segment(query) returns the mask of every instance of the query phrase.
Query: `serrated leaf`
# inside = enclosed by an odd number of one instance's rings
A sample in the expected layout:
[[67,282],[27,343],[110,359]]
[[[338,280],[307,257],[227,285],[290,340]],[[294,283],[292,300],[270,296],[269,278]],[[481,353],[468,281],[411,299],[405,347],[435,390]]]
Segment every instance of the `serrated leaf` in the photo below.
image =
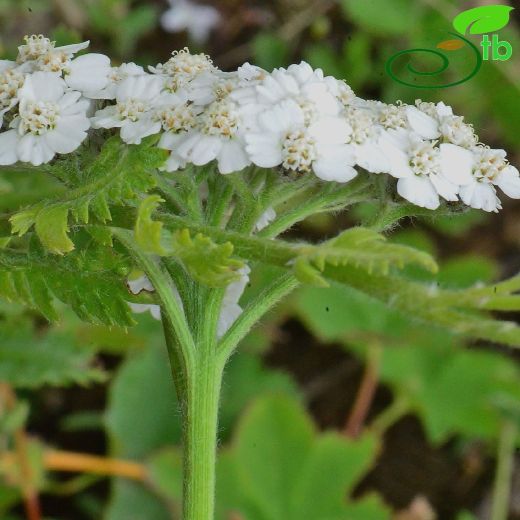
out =
[[93,365],[95,353],[92,348],[88,348],[84,345],[78,345],[73,336],[52,329],[45,333],[37,336],[30,326],[17,325],[8,327],[3,326],[0,333],[0,379],[16,388],[37,388],[44,385],[59,386],[68,386],[72,384],[84,384],[103,381],[105,377],[104,372]]
[[127,271],[126,260],[111,249],[104,248],[91,244],[82,251],[63,256],[49,256],[38,246],[31,247],[28,254],[8,249],[0,250],[0,297],[5,299],[23,304],[40,312],[49,320],[57,320],[59,316],[55,308],[55,298],[69,305],[80,318],[86,321],[111,325],[129,326],[135,323],[130,309],[126,301],[129,295],[125,275]]
[[511,12],[514,8],[507,5],[486,5],[463,11],[456,16],[453,21],[453,27],[460,33],[464,35],[469,30],[469,34],[483,34],[497,31],[504,27],[508,24]]
[[75,222],[87,224],[94,218],[98,223],[104,223],[112,219],[110,205],[121,205],[154,187],[156,182],[151,174],[165,161],[165,151],[154,146],[156,139],[152,136],[138,145],[125,145],[117,136],[108,140],[99,154],[94,160],[89,156],[79,165],[76,157],[64,159],[54,167],[58,177],[65,183],[74,186],[58,199],[44,200],[11,216],[12,232],[22,237],[34,225],[37,234],[44,245],[51,252],[61,254],[71,251],[75,246],[68,236],[70,227],[69,218]]
[[215,243],[208,237],[200,233],[192,237],[188,229],[184,229],[172,234],[172,254],[180,259],[193,278],[201,283],[210,287],[224,287],[238,278],[238,272],[244,265],[244,261],[232,257],[234,248],[231,242],[220,244]]
[[[249,520],[259,520],[267,518],[283,518],[287,520],[299,520],[303,518],[342,520],[352,518],[346,498],[356,483],[369,468],[377,452],[377,442],[371,437],[365,437],[354,442],[335,434],[317,434],[311,420],[296,401],[280,396],[267,396],[258,400],[242,418],[232,448],[220,457],[217,485],[218,518],[224,519],[232,511],[243,514]],[[379,518],[386,518],[384,510],[379,508]],[[373,514],[375,505],[370,509]]]
[[161,255],[167,254],[167,252],[161,243],[161,237],[163,225],[160,221],[153,221],[151,217],[153,213],[164,199],[157,195],[151,195],[143,200],[139,207],[135,227],[135,238],[138,245],[146,251],[152,252]]
[[294,263],[294,273],[302,281],[308,283],[314,281],[316,285],[327,286],[326,279],[319,274],[324,271],[326,265],[337,267],[348,265],[362,269],[369,273],[388,274],[392,267],[402,268],[411,264],[420,266],[432,272],[437,272],[437,265],[434,260],[429,254],[407,246],[387,242],[383,236],[376,232],[366,228],[356,227],[345,231],[333,239],[317,246],[304,247],[300,249],[300,254]]
[[54,253],[61,254],[69,252],[74,249],[74,245],[67,235],[68,227],[67,223],[69,210],[66,206],[58,205],[42,209],[37,215],[35,219],[35,229],[37,234],[45,248]]

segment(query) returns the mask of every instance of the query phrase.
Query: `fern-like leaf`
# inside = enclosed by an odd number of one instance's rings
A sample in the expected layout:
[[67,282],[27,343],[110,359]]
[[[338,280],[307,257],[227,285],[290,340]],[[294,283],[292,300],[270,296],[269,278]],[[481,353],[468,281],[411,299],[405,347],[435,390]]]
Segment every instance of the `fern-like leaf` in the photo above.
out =
[[346,230],[336,237],[318,246],[305,246],[300,249],[300,253],[294,262],[294,273],[303,282],[321,286],[328,286],[328,283],[321,274],[327,265],[336,267],[348,265],[365,270],[365,272],[386,275],[392,267],[402,268],[410,264],[418,265],[432,272],[437,272],[437,265],[432,257],[426,253],[404,245],[390,243],[380,234],[367,228],[357,227]]
[[60,172],[59,176],[64,183],[73,184],[74,188],[54,200],[44,200],[11,216],[12,232],[21,236],[26,233],[34,226],[37,234],[45,248],[54,253],[61,254],[74,250],[74,243],[69,239],[70,219],[75,223],[88,223],[92,216],[101,224],[111,220],[110,205],[122,205],[155,186],[155,180],[151,173],[165,161],[165,152],[154,146],[156,138],[149,138],[140,145],[124,145],[117,136],[107,141],[98,157],[89,165],[77,164],[75,158],[68,159],[56,171]]
[[216,243],[210,238],[201,233],[197,233],[193,237],[189,229],[182,229],[171,233],[163,229],[162,222],[152,220],[152,214],[162,200],[158,195],[151,195],[142,201],[138,213],[134,231],[136,242],[146,251],[163,256],[171,256],[176,257],[195,280],[210,287],[224,287],[238,278],[237,271],[244,266],[244,261],[233,257],[234,247],[230,241],[220,244]]
[[28,254],[8,249],[0,250],[0,297],[12,301],[21,303],[40,312],[50,321],[57,320],[59,316],[55,307],[55,298],[69,305],[80,318],[86,321],[111,325],[129,326],[134,324],[131,311],[126,302],[129,296],[126,284],[126,276],[130,269],[125,262],[114,250],[93,245],[85,247],[81,252],[75,252],[62,257],[51,256],[43,251],[40,245],[33,243]]
[[85,384],[104,380],[105,374],[100,369],[93,366],[95,351],[83,345],[78,345],[74,338],[64,333],[53,330],[48,331],[35,337],[35,334],[28,324],[21,326],[17,322],[16,326],[12,324],[2,324],[0,336],[0,380],[8,383],[16,388],[36,388],[44,385],[65,386],[72,384]]

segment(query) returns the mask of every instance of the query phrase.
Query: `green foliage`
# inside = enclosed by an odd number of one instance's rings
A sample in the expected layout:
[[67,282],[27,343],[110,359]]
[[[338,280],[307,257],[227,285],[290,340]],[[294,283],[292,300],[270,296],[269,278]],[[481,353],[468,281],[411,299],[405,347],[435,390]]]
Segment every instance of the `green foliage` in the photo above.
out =
[[139,209],[135,227],[135,240],[145,250],[164,256],[174,256],[182,263],[188,273],[197,281],[210,287],[224,287],[239,277],[237,271],[244,266],[244,262],[233,257],[234,246],[230,241],[218,245],[209,237],[199,233],[192,237],[189,229],[183,229],[172,233],[161,239],[163,232],[163,223],[151,220],[151,215],[162,200],[159,196],[153,195],[144,199]]
[[7,383],[16,388],[37,388],[45,385],[58,386],[69,386],[73,384],[79,384],[83,385],[93,382],[99,382],[105,380],[105,373],[94,365],[95,353],[93,348],[78,344],[77,340],[62,331],[52,329],[38,333],[31,329],[28,323],[17,323],[10,326],[3,324],[0,330],[0,380]]
[[404,346],[385,349],[382,364],[382,378],[393,386],[401,397],[409,403],[410,409],[419,414],[432,440],[439,442],[456,433],[472,438],[481,438],[492,440],[498,436],[503,420],[500,402],[518,402],[520,398],[520,388],[518,384],[520,373],[517,367],[506,358],[498,354],[490,352],[461,350],[458,345],[450,345],[449,337],[441,336],[430,336],[437,341],[428,342],[426,337],[420,344],[412,343]]
[[406,264],[415,264],[436,273],[437,266],[434,260],[428,254],[406,246],[386,242],[384,237],[378,233],[369,229],[356,227],[345,231],[336,237],[318,246],[307,249],[302,247],[294,265],[295,274],[301,281],[321,286],[328,286],[326,280],[321,276],[326,264],[333,266],[342,266],[351,265],[370,272],[387,274],[391,267],[403,268]]
[[41,201],[30,207],[17,213],[10,219],[13,233],[24,236],[34,224],[36,233],[45,247],[53,253],[62,254],[74,250],[74,244],[68,235],[70,227],[69,218],[75,223],[86,224],[92,221],[105,223],[113,218],[109,205],[122,205],[136,198],[139,194],[147,191],[156,184],[152,174],[164,161],[166,152],[154,146],[156,137],[148,138],[140,145],[126,145],[115,136],[106,142],[101,152],[94,160],[88,156],[78,163],[76,158],[64,159],[56,169],[56,173],[65,184],[71,183],[74,187],[58,198]]
[[364,509],[354,504],[352,510],[344,498],[371,464],[377,447],[374,439],[369,437],[353,442],[332,433],[318,435],[303,410],[293,401],[277,395],[260,399],[250,408],[240,421],[232,447],[222,457],[219,463],[219,486],[217,490],[218,518],[226,519],[231,511],[239,512],[245,520],[321,518],[325,519],[362,520],[373,518],[375,509],[381,519],[386,517],[383,508],[373,503]]
[[255,62],[261,67],[267,70],[286,65],[289,49],[287,43],[278,36],[276,34],[264,32],[259,34],[254,38],[252,43],[253,49],[253,53],[255,57]]
[[98,323],[127,326],[134,323],[130,310],[126,302],[129,296],[124,277],[129,271],[126,261],[113,250],[100,247],[87,241],[83,249],[62,257],[50,256],[36,243],[31,243],[28,254],[9,249],[0,250],[0,297],[15,302],[21,303],[40,312],[49,320],[57,320],[59,316],[54,303],[55,298],[69,305],[82,320]]
[[106,425],[111,441],[113,455],[119,457],[144,458],[156,450],[180,441],[181,431],[180,418],[176,412],[176,400],[166,352],[162,345],[156,345],[129,357],[121,367],[111,387],[106,415]]
[[[388,35],[399,34],[407,31],[412,27],[415,22],[414,9],[414,3],[409,0],[392,0],[391,7],[386,0],[371,0],[364,2],[360,2],[356,0],[342,0],[341,5],[347,18],[350,19],[362,28],[372,33],[380,35]],[[382,17],[381,13],[386,13]]]
[[208,237],[201,234],[197,234],[192,238],[188,229],[184,229],[172,236],[173,240],[173,255],[180,259],[187,270],[196,280],[205,285],[212,287],[224,287],[237,278],[237,271],[244,266],[244,262],[233,257],[233,244],[229,242],[222,244],[217,244]]

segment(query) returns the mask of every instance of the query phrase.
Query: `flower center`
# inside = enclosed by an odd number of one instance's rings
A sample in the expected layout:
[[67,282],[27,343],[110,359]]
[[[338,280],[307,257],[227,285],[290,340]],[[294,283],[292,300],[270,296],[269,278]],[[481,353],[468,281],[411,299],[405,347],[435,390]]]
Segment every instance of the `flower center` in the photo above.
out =
[[172,76],[176,74],[185,74],[192,77],[204,71],[212,71],[214,68],[212,61],[209,56],[202,53],[193,55],[189,51],[187,47],[179,51],[174,51],[171,58],[165,63],[158,67],[162,73],[167,74]]
[[191,129],[195,126],[196,120],[195,114],[190,105],[185,104],[181,105],[173,106],[160,110],[157,115],[162,124],[163,130],[178,133],[182,131],[187,131]]
[[311,168],[312,163],[316,158],[315,141],[303,131],[295,131],[287,134],[282,147],[283,167],[290,170],[305,172],[309,172]]
[[379,121],[382,126],[386,129],[392,129],[405,128],[407,125],[407,119],[405,109],[405,107],[401,105],[389,105],[383,110],[382,110],[379,116]]
[[0,76],[0,109],[9,107],[12,101],[16,96],[19,89],[23,86],[24,80],[24,75],[14,70],[8,69]]
[[473,171],[474,175],[479,182],[492,182],[497,176],[508,164],[505,158],[505,152],[502,150],[494,150],[487,148],[481,147],[478,153],[476,164]]
[[415,175],[427,176],[440,170],[440,161],[439,150],[435,148],[433,143],[427,142],[413,144],[410,150],[410,160],[409,164]]
[[464,123],[464,118],[460,116],[453,116],[448,118],[441,124],[440,129],[443,136],[446,140],[453,144],[468,148],[475,146],[478,142],[478,137],[475,133],[472,125]]
[[50,39],[40,35],[24,36],[25,45],[19,46],[19,53],[17,61],[22,62],[35,59],[53,50],[55,43],[50,41]]
[[38,63],[42,71],[57,72],[61,72],[70,62],[70,60],[66,53],[59,51],[50,50],[50,51],[42,55],[38,59]]
[[360,109],[350,106],[345,111],[346,118],[352,129],[352,131],[347,140],[347,144],[361,144],[374,137],[374,133],[375,123],[369,112],[366,110]]
[[438,116],[437,111],[437,107],[435,103],[422,101],[421,99],[417,99],[415,103],[416,107],[421,111],[433,118],[437,119]]
[[131,98],[117,104],[117,109],[120,119],[127,119],[135,123],[139,118],[147,109],[147,104],[141,100]]
[[20,130],[24,133],[31,133],[35,135],[40,135],[55,128],[60,114],[59,107],[56,103],[41,101],[36,102],[30,101],[23,104],[20,108],[20,120],[21,118]]
[[231,138],[236,134],[239,122],[239,118],[234,104],[224,101],[216,101],[209,106],[203,118],[202,132],[211,135]]

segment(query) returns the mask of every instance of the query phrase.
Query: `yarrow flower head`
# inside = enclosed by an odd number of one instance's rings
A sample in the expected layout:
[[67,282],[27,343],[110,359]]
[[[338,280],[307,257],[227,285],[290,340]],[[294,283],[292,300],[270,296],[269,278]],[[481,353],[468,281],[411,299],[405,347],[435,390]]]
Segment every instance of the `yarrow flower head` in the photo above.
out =
[[472,126],[445,104],[417,101],[412,106],[401,102],[390,104],[359,98],[345,81],[327,75],[304,62],[268,72],[248,63],[231,72],[220,71],[207,54],[191,54],[187,48],[173,52],[168,60],[146,70],[133,62],[112,67],[108,58],[101,54],[75,55],[88,46],[88,42],[60,47],[42,35],[26,37],[15,61],[0,61],[0,164],[23,161],[39,164],[52,160],[56,155],[74,151],[84,140],[88,131],[117,129],[124,143],[138,144],[146,137],[157,134],[157,146],[169,152],[161,170],[172,172],[194,165],[201,166],[214,162],[222,175],[237,172],[251,165],[261,168],[276,168],[290,177],[313,176],[324,181],[344,183],[351,181],[361,168],[368,174],[388,174],[395,179],[397,194],[414,204],[434,210],[444,203],[457,203],[488,211],[496,211],[502,207],[496,188],[509,197],[520,198],[520,176],[517,169],[508,163],[505,151],[491,149],[480,143]]

